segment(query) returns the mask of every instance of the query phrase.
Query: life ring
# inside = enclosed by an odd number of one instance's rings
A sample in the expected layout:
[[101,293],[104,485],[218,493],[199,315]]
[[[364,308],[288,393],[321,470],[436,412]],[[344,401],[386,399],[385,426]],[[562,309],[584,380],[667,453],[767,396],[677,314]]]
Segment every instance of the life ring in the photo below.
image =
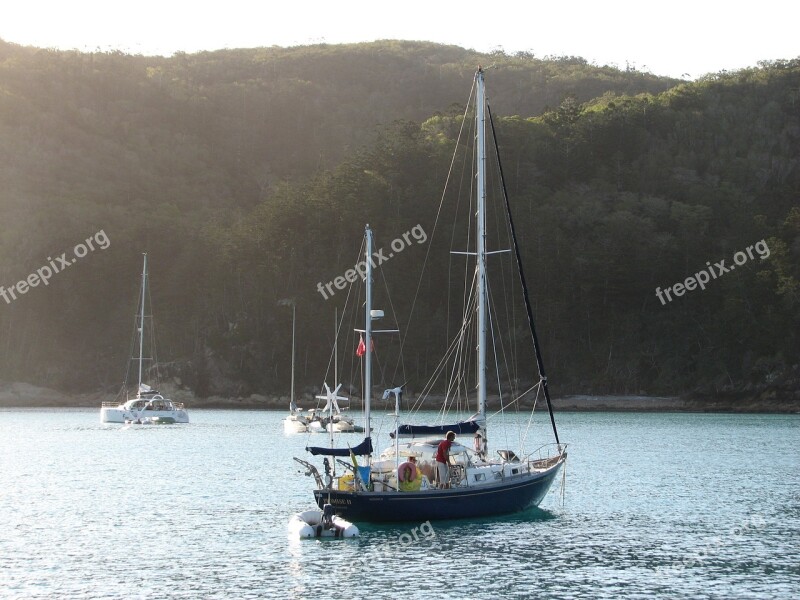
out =
[[409,461],[407,461],[398,466],[398,481],[402,483],[405,482],[412,482],[416,480],[417,476],[417,468],[415,464]]

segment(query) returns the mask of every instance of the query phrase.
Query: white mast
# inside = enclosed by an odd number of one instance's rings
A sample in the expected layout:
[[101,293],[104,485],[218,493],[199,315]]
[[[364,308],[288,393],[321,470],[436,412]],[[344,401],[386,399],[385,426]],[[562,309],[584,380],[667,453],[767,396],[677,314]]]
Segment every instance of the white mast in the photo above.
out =
[[334,353],[335,357],[334,378],[334,387],[338,386],[338,307],[335,307],[334,334],[334,340],[335,344]]
[[141,305],[139,325],[139,358],[138,381],[137,394],[139,394],[141,390],[142,381],[143,359],[144,322],[145,316],[146,280],[147,274],[147,254],[144,253],[141,290],[142,289]]
[[296,329],[295,325],[296,321],[296,303],[293,299],[292,304],[292,350],[291,373],[290,403],[293,412],[295,405],[295,333]]
[[482,68],[479,68],[476,74],[476,114],[477,158],[477,215],[476,232],[477,240],[476,249],[477,253],[478,303],[477,309],[478,345],[477,349],[478,355],[477,390],[479,412],[482,421],[485,421],[486,411],[486,315],[487,311],[486,270],[486,251],[485,247],[486,225],[485,205],[486,199],[485,172],[485,117],[484,113],[485,99],[484,80]]
[[[338,308],[335,308],[335,321],[334,342],[335,346],[334,351],[335,356],[334,379],[334,398],[338,393],[339,387],[337,382],[338,378],[338,333],[337,329],[338,321]],[[333,422],[333,401],[328,397],[329,411],[329,415],[327,427],[329,434],[329,439],[330,447],[333,447],[333,429],[334,431]],[[335,462],[334,464],[334,473],[335,471]]]
[[367,267],[366,271],[365,302],[365,351],[364,374],[364,398],[365,428],[366,436],[370,437],[371,433],[370,422],[371,380],[371,354],[372,316],[371,312],[372,296],[372,232],[367,223],[365,230],[365,260]]

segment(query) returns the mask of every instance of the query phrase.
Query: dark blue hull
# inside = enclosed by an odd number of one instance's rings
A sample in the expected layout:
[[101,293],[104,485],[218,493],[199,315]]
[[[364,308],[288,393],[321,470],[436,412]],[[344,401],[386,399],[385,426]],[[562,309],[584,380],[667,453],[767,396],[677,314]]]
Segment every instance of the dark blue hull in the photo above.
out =
[[510,478],[496,485],[413,492],[362,492],[320,489],[314,491],[315,500],[321,509],[327,502],[334,506],[336,514],[348,520],[377,522],[398,521],[418,521],[486,517],[517,512],[539,504],[547,493],[563,461],[544,472]]

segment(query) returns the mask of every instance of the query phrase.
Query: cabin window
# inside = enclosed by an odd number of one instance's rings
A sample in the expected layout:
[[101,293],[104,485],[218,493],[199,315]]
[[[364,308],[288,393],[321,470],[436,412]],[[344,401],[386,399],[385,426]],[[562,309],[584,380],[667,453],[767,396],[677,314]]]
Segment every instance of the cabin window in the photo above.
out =
[[485,473],[478,473],[474,475],[474,481],[484,481],[485,479]]

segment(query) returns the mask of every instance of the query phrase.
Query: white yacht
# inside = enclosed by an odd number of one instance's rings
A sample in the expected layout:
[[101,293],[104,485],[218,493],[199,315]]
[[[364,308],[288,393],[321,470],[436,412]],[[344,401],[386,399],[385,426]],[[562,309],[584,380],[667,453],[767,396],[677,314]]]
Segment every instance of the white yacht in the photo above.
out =
[[142,381],[144,361],[154,359],[144,357],[145,317],[145,307],[147,296],[147,255],[144,254],[141,289],[140,309],[136,318],[136,328],[139,350],[138,357],[131,357],[138,362],[138,383],[136,396],[123,401],[103,402],[101,406],[101,422],[108,423],[155,424],[189,423],[188,413],[183,403],[173,402]]
[[153,424],[188,423],[189,417],[183,403],[174,402],[163,397],[157,390],[153,390],[145,384],[140,384],[139,391],[135,397],[122,403],[112,402],[103,402],[101,409],[101,422],[110,423]]
[[309,418],[301,414],[303,412],[297,406],[293,399],[290,401],[290,414],[283,419],[284,432],[288,434],[295,433],[304,433],[308,430]]

